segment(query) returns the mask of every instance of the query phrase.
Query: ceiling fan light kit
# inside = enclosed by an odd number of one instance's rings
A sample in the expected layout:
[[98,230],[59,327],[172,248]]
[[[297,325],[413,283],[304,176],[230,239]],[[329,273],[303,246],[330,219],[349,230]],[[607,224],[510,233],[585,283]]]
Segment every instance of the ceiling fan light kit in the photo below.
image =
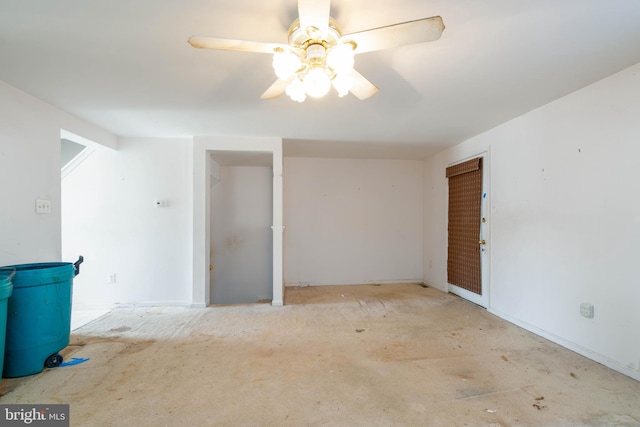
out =
[[314,26],[310,26],[303,30],[298,19],[290,27],[288,37],[290,48],[276,49],[272,63],[276,76],[280,79],[288,82],[285,92],[294,101],[303,102],[309,96],[318,98],[327,94],[333,86],[341,97],[345,95],[352,89],[354,82],[352,75],[356,43],[349,40],[342,40],[342,33],[340,27],[333,19],[329,18],[329,23],[325,32]]
[[334,19],[329,16],[330,0],[298,0],[299,18],[290,26],[288,34],[288,44],[279,44],[196,36],[189,37],[189,43],[194,47],[201,48],[266,53],[273,53],[272,65],[278,79],[260,98],[265,99],[276,98],[285,93],[294,101],[303,102],[307,96],[318,98],[326,95],[333,87],[340,97],[352,93],[361,100],[369,98],[378,92],[378,88],[354,69],[355,58],[356,54],[439,39],[444,29],[444,24],[439,16],[369,30],[343,36],[341,28]]

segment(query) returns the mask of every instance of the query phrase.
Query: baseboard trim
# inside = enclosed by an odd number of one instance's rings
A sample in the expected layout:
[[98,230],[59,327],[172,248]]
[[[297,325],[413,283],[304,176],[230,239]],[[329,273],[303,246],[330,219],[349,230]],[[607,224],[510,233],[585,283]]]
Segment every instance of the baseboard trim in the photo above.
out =
[[285,287],[296,287],[319,286],[342,286],[361,285],[394,284],[422,284],[424,283],[423,279],[419,279],[408,279],[386,280],[373,280],[353,282],[329,283],[316,283],[300,281],[298,282],[285,282]]
[[117,306],[112,303],[96,302],[94,303],[72,303],[72,310],[82,311],[87,310],[111,310]]
[[640,382],[640,372],[630,368],[606,356],[579,345],[561,337],[509,315],[499,310],[488,308],[487,311],[505,320],[570,350],[620,373]]
[[194,305],[188,302],[182,301],[144,301],[140,302],[120,303],[114,303],[114,308],[124,308],[147,307],[194,307]]

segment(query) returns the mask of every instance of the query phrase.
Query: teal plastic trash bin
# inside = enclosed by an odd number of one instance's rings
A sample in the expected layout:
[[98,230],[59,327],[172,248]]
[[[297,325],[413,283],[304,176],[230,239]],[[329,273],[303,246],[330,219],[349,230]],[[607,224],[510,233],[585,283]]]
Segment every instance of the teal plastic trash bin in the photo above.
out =
[[13,293],[8,300],[3,376],[8,378],[25,376],[39,373],[46,367],[55,367],[60,365],[63,359],[59,352],[69,344],[70,334],[73,278],[79,273],[79,266],[83,261],[82,255],[75,263],[58,262],[16,265],[7,267],[15,269],[16,273],[12,280]]
[[0,269],[0,366],[4,365],[3,364],[5,345],[5,339],[7,319],[7,310],[8,300],[12,293],[13,287],[11,280],[15,273],[15,269]]

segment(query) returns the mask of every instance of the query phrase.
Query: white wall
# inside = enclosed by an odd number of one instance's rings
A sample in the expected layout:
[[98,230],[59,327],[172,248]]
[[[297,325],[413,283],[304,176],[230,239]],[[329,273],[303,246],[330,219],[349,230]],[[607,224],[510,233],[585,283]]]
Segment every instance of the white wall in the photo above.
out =
[[[115,148],[117,141],[115,136],[58,109],[7,84],[0,80],[0,265],[23,263],[61,261],[60,190],[60,139],[61,129],[66,129],[108,147]],[[35,214],[35,202],[38,198],[50,200],[52,209],[51,214]],[[67,261],[75,261],[75,259],[63,259]]]
[[[191,139],[157,139],[120,139],[117,151],[97,150],[64,178],[62,190],[63,224],[63,256],[70,259],[81,253],[86,259],[74,282],[74,304],[75,308],[108,307],[115,303],[130,304],[191,304],[191,196],[189,192]],[[167,207],[155,207],[156,200],[169,202]],[[110,274],[116,274],[115,283],[109,283]]]
[[324,159],[318,158],[285,158],[285,284],[290,285],[307,285],[422,282],[423,161],[404,160]]
[[[637,328],[640,323],[638,272],[637,268],[640,243],[640,175],[637,165],[640,148],[640,64],[628,69],[518,118],[433,157],[426,162],[425,185],[425,282],[446,290],[447,216],[445,166],[475,153],[489,150],[491,158],[490,222],[491,232],[487,247],[491,252],[490,291],[490,311],[637,379],[640,379],[640,341],[637,337]],[[580,305],[583,301],[595,304],[595,316],[592,320],[580,316]]]
[[273,294],[273,252],[272,237],[273,173],[271,167],[243,166],[221,166],[220,171],[220,180],[212,187],[211,210],[212,269],[211,276],[211,303],[222,304],[256,303],[260,300],[271,299]]

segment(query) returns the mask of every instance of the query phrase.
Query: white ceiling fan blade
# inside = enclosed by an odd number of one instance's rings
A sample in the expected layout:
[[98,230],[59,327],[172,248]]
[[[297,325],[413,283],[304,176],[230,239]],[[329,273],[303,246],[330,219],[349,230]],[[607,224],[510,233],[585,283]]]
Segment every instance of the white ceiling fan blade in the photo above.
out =
[[352,76],[354,79],[354,84],[350,92],[354,95],[361,100],[366,99],[376,94],[380,90],[367,79],[354,69],[352,72]]
[[291,79],[286,80],[278,79],[261,95],[261,99],[272,99],[277,98],[285,92],[287,87],[291,81]]
[[289,45],[285,44],[271,43],[221,38],[201,36],[192,36],[188,39],[188,43],[195,48],[210,49],[250,52],[263,53],[268,53],[273,54],[275,50],[279,48],[284,49],[289,49]]
[[310,27],[314,27],[318,29],[322,38],[327,34],[330,15],[330,0],[297,0],[299,18],[300,22],[300,27],[309,35],[313,37],[313,34],[310,34],[308,28]]
[[428,18],[396,24],[346,35],[342,37],[342,40],[352,40],[357,43],[356,54],[392,48],[410,44],[432,41],[439,39],[445,27],[441,17],[437,16]]

